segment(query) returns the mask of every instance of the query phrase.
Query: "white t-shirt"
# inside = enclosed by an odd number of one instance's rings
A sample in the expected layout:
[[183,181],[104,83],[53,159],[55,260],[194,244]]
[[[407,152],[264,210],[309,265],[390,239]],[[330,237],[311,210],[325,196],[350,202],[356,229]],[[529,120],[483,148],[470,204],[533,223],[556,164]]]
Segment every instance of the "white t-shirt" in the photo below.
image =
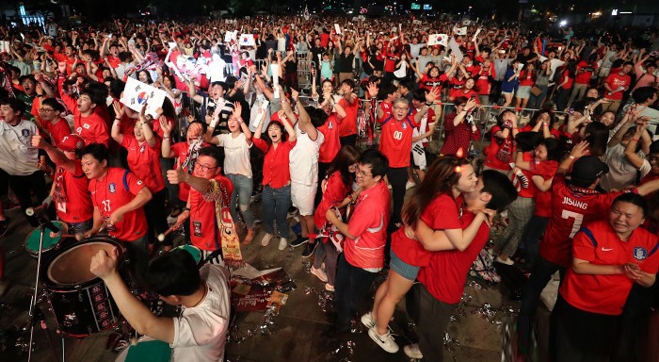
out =
[[184,308],[181,316],[174,319],[174,341],[170,346],[172,350],[172,362],[199,362],[224,361],[226,337],[228,331],[230,312],[230,289],[228,281],[229,273],[227,269],[216,265],[205,265],[200,270],[201,279],[206,281],[208,291],[202,302],[197,306],[189,308]]
[[[602,176],[600,181],[600,185],[604,190],[608,191],[612,189],[622,190],[631,185],[635,182],[637,175],[637,168],[628,161],[624,155],[625,146],[619,144],[615,146],[608,148],[603,161],[608,165],[610,169],[608,173]],[[639,170],[641,179],[647,175],[651,169],[649,162],[645,161]],[[645,158],[644,154],[639,151],[639,156]]]
[[0,168],[10,175],[17,176],[26,176],[38,171],[37,165],[38,161],[38,149],[30,144],[32,136],[36,134],[37,127],[34,123],[26,120],[22,120],[15,126],[11,126],[3,120],[0,123]]
[[216,136],[216,138],[219,142],[218,146],[223,147],[225,152],[224,169],[224,174],[237,174],[252,178],[252,171],[250,159],[250,153],[251,143],[249,146],[247,143],[245,134],[241,132],[235,139],[232,134],[221,134]]
[[300,131],[298,124],[296,124],[295,129],[297,136],[297,141],[295,147],[290,151],[289,158],[290,172],[291,182],[297,183],[309,186],[316,185],[318,181],[318,159],[320,147],[324,141],[324,136],[321,132],[317,132],[317,137],[315,141],[310,139],[309,135]]
[[[550,60],[550,65],[549,65],[551,72],[550,77],[549,75],[550,84],[554,76],[555,72],[557,68],[565,64],[565,62],[559,59],[555,58],[554,58]],[[549,58],[543,56],[539,56],[540,63],[541,62],[543,62]]]

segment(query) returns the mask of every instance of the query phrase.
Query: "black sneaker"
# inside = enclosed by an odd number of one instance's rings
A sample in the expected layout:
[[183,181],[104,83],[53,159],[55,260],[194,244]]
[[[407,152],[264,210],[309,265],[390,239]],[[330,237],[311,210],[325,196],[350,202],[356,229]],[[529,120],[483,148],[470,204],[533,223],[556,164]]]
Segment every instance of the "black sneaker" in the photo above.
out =
[[4,219],[6,220],[0,220],[0,237],[4,236],[7,233],[9,221],[9,218]]
[[290,246],[294,248],[296,248],[305,244],[309,241],[308,237],[302,237],[301,235],[297,234],[297,236],[295,240],[291,242],[290,241]]
[[303,259],[309,258],[312,254],[313,255],[317,246],[318,242],[313,242],[315,243],[307,243],[304,250],[301,255]]

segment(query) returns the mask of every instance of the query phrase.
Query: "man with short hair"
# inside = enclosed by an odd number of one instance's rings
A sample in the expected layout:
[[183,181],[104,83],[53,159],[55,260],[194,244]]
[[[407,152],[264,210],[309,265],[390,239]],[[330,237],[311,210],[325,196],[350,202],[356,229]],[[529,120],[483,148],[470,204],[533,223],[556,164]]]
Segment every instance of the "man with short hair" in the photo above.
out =
[[90,271],[104,281],[123,317],[138,333],[168,343],[172,350],[171,361],[187,361],[192,362],[223,361],[230,314],[230,298],[229,273],[227,269],[216,265],[207,265],[198,270],[196,262],[186,250],[174,250],[164,254],[151,262],[146,273],[146,279],[151,288],[168,304],[182,307],[182,315],[175,317],[157,317],[140,301],[133,295],[122,279],[117,269],[118,256],[117,249],[107,251],[102,249],[91,259]]
[[233,114],[234,104],[224,98],[227,90],[228,89],[226,83],[217,81],[210,84],[208,95],[201,95],[197,93],[193,79],[188,80],[188,88],[190,93],[190,97],[197,103],[201,105],[201,111],[202,121],[208,125],[207,133],[210,133],[209,139],[217,135],[230,133],[228,126],[228,119]]
[[628,90],[631,85],[631,78],[628,74],[632,71],[634,64],[631,62],[625,62],[617,73],[610,74],[603,83],[603,87],[605,88],[604,98],[611,102],[602,105],[602,112],[608,111],[617,112],[622,101],[624,93]]
[[339,134],[341,146],[348,145],[356,146],[357,136],[357,118],[361,102],[354,92],[355,82],[351,79],[345,79],[341,82],[340,93],[343,97],[339,100],[338,104],[345,110],[346,116],[341,121],[339,125]]

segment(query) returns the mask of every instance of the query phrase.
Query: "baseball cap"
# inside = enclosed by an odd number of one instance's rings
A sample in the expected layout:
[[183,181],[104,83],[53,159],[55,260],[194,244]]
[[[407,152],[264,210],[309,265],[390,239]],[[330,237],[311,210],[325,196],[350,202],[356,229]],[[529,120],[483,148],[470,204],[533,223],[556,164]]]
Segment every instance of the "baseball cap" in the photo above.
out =
[[599,177],[609,172],[609,167],[607,164],[600,160],[598,156],[590,155],[592,156],[583,156],[574,162],[571,174],[571,179],[580,183],[581,184],[592,184]]
[[62,140],[57,146],[60,150],[67,152],[73,151],[81,149],[85,146],[84,139],[79,136],[75,134],[70,134],[72,135],[65,136]]

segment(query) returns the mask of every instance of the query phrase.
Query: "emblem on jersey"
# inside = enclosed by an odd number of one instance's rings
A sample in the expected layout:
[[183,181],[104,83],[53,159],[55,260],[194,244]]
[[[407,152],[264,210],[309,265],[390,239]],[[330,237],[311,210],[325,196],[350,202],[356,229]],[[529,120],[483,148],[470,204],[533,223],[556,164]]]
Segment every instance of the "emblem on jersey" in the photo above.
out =
[[636,260],[643,260],[647,257],[648,253],[647,249],[646,249],[642,247],[635,247],[633,250],[633,255]]
[[30,135],[30,130],[28,129],[22,129],[21,132],[22,136],[25,137],[29,137]]
[[405,123],[404,124],[403,122],[402,127],[404,130],[407,128],[407,124]]
[[330,129],[330,130],[334,128],[333,123],[334,122],[329,122],[328,129]]
[[90,125],[86,123],[84,125],[83,123],[83,128],[86,129],[90,129]]
[[137,185],[142,185],[143,183],[143,181],[142,180],[138,180],[137,183]]
[[82,130],[82,127],[77,127],[79,128],[75,128],[77,129],[75,130],[77,134],[80,134]]
[[144,153],[145,149],[145,144],[143,144],[140,148],[139,152],[142,153]]
[[110,193],[115,193],[116,191],[116,184],[114,183],[110,183],[108,187]]

